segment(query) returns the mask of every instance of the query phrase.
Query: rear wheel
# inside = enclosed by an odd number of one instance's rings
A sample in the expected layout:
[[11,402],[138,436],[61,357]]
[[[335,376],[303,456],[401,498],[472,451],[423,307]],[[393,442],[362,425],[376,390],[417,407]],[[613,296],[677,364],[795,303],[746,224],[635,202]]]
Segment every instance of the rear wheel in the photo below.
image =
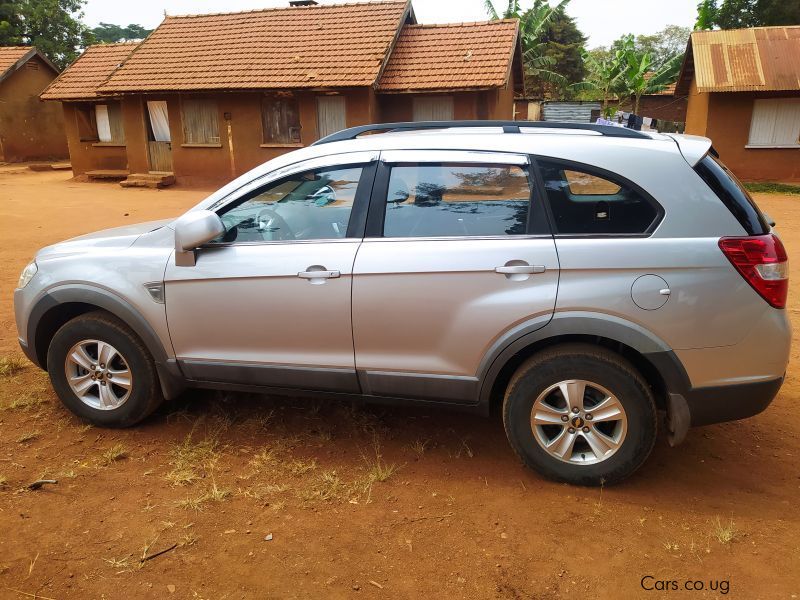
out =
[[123,323],[111,315],[100,311],[79,316],[63,325],[55,334],[48,349],[47,368],[55,391],[67,408],[80,417],[97,425],[108,427],[125,427],[136,424],[154,411],[163,400],[154,363],[148,351],[139,338]]
[[505,428],[511,445],[526,465],[552,479],[580,485],[598,485],[620,481],[638,469],[650,454],[656,438],[656,406],[649,387],[632,365],[622,357],[604,349],[586,344],[570,344],[542,351],[527,361],[519,368],[507,388],[503,410]]

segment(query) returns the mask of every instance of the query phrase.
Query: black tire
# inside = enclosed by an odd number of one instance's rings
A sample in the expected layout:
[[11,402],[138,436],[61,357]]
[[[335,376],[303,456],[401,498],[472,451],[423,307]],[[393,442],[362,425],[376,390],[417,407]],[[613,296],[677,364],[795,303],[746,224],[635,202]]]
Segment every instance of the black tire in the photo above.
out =
[[[91,312],[79,316],[67,322],[55,334],[48,349],[47,360],[47,369],[54,389],[65,406],[79,417],[95,425],[112,428],[122,428],[132,426],[149,416],[164,401],[153,359],[142,342],[130,328],[114,316],[104,312]],[[83,402],[68,384],[65,366],[67,354],[74,345],[86,339],[94,339],[109,343],[123,355],[131,374],[130,396],[117,408],[108,410],[97,409]]]
[[[619,482],[633,473],[643,464],[653,449],[657,432],[657,413],[653,395],[648,385],[630,362],[618,355],[601,347],[578,343],[566,344],[541,351],[522,364],[512,378],[506,390],[503,407],[504,426],[511,445],[524,464],[551,479],[577,485],[594,486]],[[576,464],[560,460],[546,451],[536,439],[531,421],[531,414],[535,401],[548,387],[569,379],[580,379],[599,384],[617,397],[627,416],[627,431],[620,447],[605,460],[592,464]]]

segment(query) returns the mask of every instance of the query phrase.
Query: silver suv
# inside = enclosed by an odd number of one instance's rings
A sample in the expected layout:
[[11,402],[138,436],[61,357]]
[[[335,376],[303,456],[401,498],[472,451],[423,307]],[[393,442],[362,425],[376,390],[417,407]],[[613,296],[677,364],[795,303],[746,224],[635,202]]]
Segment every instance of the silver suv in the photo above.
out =
[[586,485],[617,482],[637,470],[653,449],[661,413],[671,444],[680,443],[689,427],[748,417],[766,409],[782,384],[789,354],[790,328],[786,313],[787,257],[782,244],[745,190],[717,159],[708,138],[638,132],[616,127],[526,122],[442,122],[375,125],[348,129],[270,161],[230,183],[176,220],[108,230],[44,248],[24,270],[14,297],[19,341],[28,358],[49,372],[54,389],[66,406],[82,418],[102,426],[125,427],[143,420],[163,401],[193,387],[322,395],[331,399],[360,398],[375,402],[448,406],[488,413],[500,408],[510,443],[525,464],[554,479]]

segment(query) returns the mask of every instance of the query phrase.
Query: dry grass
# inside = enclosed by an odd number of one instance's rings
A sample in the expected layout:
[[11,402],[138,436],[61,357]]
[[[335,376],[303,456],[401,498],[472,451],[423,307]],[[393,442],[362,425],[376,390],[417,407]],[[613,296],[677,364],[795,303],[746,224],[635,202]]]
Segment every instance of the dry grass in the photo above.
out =
[[739,534],[733,521],[730,519],[727,525],[723,525],[719,517],[716,517],[715,523],[713,524],[712,533],[721,544],[729,544],[737,538]]
[[124,459],[128,457],[128,453],[123,444],[116,444],[104,452],[101,457],[101,465],[107,466]]
[[430,442],[430,439],[417,439],[408,446],[417,456],[421,458],[425,453]]
[[196,426],[180,444],[176,444],[171,451],[171,459],[169,464],[173,468],[166,474],[166,479],[174,485],[188,485],[211,474],[220,456],[218,439],[216,434],[209,433],[203,439],[198,441],[194,439]]
[[366,466],[366,476],[368,481],[373,482],[385,482],[398,470],[398,466],[393,463],[389,464],[384,461],[380,449],[380,445],[376,435],[373,440],[374,458],[361,453]]
[[34,431],[29,431],[24,433],[17,439],[17,443],[21,443],[21,444],[30,442],[35,440],[39,438],[41,434],[41,432],[37,430],[32,430]]
[[31,408],[38,408],[49,401],[45,396],[43,392],[27,392],[15,396],[6,404],[0,405],[0,411],[5,410],[21,410]]
[[27,361],[24,357],[17,355],[6,356],[0,357],[0,377],[5,378],[10,377],[23,370],[27,366]]
[[289,471],[293,475],[297,476],[305,474],[317,468],[317,463],[316,459],[306,460],[294,459],[284,464],[285,469]]
[[7,485],[8,481],[7,477],[0,475],[0,489],[4,488]]
[[203,510],[204,505],[210,502],[222,502],[231,496],[232,492],[228,489],[219,487],[214,480],[212,484],[205,493],[197,497],[189,497],[178,502],[177,507],[199,511]]

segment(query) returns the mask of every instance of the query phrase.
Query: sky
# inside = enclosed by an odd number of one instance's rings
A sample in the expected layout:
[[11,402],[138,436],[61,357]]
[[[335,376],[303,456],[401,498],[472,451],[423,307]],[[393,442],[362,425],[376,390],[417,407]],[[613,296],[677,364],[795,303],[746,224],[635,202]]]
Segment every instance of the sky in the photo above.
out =
[[[698,0],[571,0],[566,12],[576,20],[579,28],[588,38],[587,47],[592,48],[610,43],[626,33],[652,34],[671,24],[691,27],[695,22]],[[288,0],[88,0],[84,9],[84,21],[92,27],[102,22],[120,25],[139,24],[147,28],[154,28],[162,21],[165,12],[172,15],[226,12],[288,6]],[[411,0],[419,23],[438,23],[487,20],[483,0]],[[507,1],[494,0],[499,13]],[[321,4],[333,4],[343,0],[317,0]],[[522,0],[523,7],[531,6],[534,0]]]

